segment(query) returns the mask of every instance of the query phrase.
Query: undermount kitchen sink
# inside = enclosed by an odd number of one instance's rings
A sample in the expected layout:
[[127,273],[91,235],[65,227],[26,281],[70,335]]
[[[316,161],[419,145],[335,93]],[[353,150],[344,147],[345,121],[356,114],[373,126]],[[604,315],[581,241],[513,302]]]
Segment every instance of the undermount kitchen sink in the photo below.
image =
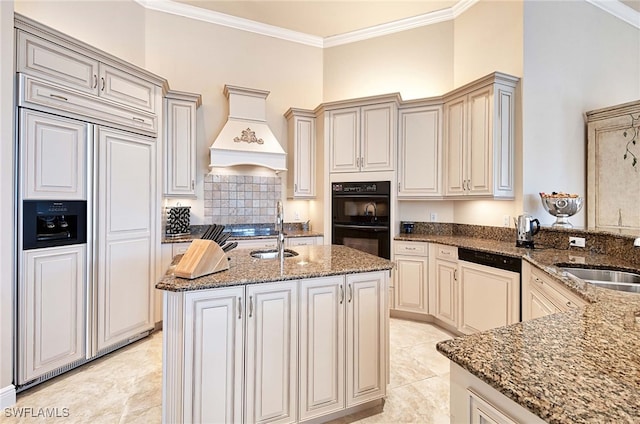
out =
[[[278,251],[275,249],[271,249],[269,250],[255,250],[250,252],[250,256],[260,259],[274,259],[278,257]],[[284,256],[285,258],[289,257],[293,257],[299,255],[296,251],[289,249],[284,249]]]
[[568,267],[561,267],[562,270],[588,282],[604,288],[621,291],[637,293],[640,293],[640,275],[630,272],[601,269],[578,268]]

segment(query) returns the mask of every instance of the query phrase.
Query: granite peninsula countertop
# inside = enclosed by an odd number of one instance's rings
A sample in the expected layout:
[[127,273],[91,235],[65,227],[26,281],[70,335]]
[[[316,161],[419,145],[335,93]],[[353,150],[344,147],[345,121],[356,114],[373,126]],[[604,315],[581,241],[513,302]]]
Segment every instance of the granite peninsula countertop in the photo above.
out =
[[[392,269],[393,263],[388,260],[344,246],[330,245],[320,246],[297,246],[293,248],[300,255],[284,259],[284,269],[280,269],[280,261],[276,259],[258,259],[250,256],[251,249],[234,249],[228,253],[230,269],[228,270],[208,275],[191,280],[173,276],[173,264],[168,271],[162,281],[157,284],[156,288],[169,291],[185,291],[209,289],[229,286],[329,276],[356,273],[369,272]],[[174,260],[174,265],[179,259],[178,255]]]
[[513,242],[507,242],[459,236],[400,234],[395,240],[423,241],[457,246],[518,257],[543,270],[589,302],[588,306],[439,343],[436,348],[445,356],[501,393],[550,423],[578,423],[595,422],[640,423],[640,295],[603,289],[566,275],[555,264],[583,263],[587,266],[612,268],[640,272],[640,265],[607,255],[584,252],[574,248],[570,250],[516,248]]

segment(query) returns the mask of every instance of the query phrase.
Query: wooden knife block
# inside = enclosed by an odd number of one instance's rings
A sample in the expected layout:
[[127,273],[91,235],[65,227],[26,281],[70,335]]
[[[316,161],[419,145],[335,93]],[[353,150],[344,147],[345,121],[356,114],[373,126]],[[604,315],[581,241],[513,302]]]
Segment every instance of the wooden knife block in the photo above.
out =
[[229,269],[228,259],[226,254],[216,242],[209,240],[196,239],[192,241],[190,246],[177,265],[174,271],[174,275],[181,278],[194,279],[206,275]]

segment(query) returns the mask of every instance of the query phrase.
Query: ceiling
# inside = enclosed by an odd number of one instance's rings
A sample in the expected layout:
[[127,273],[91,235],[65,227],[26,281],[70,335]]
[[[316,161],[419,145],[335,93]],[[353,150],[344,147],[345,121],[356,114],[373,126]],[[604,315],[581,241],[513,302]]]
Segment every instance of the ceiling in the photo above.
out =
[[[265,24],[313,37],[317,40],[302,40],[321,46],[322,42],[318,40],[325,40],[325,47],[328,39],[345,38],[346,41],[332,41],[335,45],[346,42],[359,30],[367,29],[374,32],[382,25],[393,23],[400,28],[398,21],[408,22],[415,17],[438,16],[451,18],[473,4],[478,0],[162,0],[161,4],[183,6],[197,11],[217,13],[247,20],[247,24],[236,26],[241,29],[256,30],[252,23]],[[640,0],[584,0],[617,15],[624,15],[624,19],[640,28]],[[154,8],[154,0],[135,0],[148,6]],[[359,37],[366,37],[366,31],[362,31],[349,41],[355,41]],[[228,20],[222,18],[223,24],[228,25]],[[514,0],[487,0],[491,1],[516,1]],[[274,35],[273,31],[268,31],[269,35]],[[264,26],[256,32],[265,30]],[[527,1],[542,1],[540,0],[523,0]]]
[[210,0],[173,0],[176,2],[190,5],[291,30],[324,38],[375,26],[452,7],[459,0],[349,0],[345,1],[329,0],[231,0],[222,1]]

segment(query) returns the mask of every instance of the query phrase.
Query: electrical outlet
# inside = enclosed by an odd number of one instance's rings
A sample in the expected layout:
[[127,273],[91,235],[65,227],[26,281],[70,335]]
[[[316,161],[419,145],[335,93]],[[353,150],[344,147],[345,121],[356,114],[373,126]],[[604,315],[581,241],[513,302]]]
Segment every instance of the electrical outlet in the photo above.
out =
[[503,227],[509,227],[511,224],[511,219],[510,215],[504,215],[503,218]]
[[579,237],[569,237],[569,244],[570,246],[583,247],[584,249],[585,245],[585,238]]
[[436,222],[438,218],[438,216],[436,212],[431,212],[430,217],[430,221],[432,222]]
[[300,219],[300,215],[298,211],[295,211],[294,214],[294,219],[295,221],[299,221]]

